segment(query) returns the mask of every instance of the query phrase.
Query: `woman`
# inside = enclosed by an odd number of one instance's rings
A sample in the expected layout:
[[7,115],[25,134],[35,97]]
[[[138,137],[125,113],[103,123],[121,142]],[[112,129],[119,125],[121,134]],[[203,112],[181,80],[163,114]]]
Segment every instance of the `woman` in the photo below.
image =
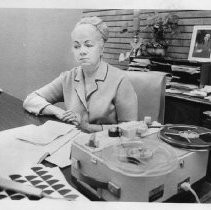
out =
[[[23,105],[26,110],[34,114],[53,115],[64,122],[76,124],[83,130],[90,132],[94,132],[109,128],[113,124],[120,123],[120,122],[137,120],[137,97],[131,84],[123,71],[108,64],[102,60],[104,44],[107,41],[109,32],[107,27],[99,17],[86,17],[77,23],[71,35],[73,45],[72,49],[74,57],[79,64],[79,66],[69,71],[61,73],[60,76],[50,83],[39,89],[27,96]],[[64,100],[66,111],[54,105],[53,104]]]

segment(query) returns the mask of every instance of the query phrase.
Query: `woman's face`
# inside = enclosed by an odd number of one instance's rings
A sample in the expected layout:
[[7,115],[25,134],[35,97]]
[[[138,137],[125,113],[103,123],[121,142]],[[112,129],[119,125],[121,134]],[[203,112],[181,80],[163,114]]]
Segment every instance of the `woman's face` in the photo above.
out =
[[73,44],[72,49],[74,56],[76,60],[81,66],[86,67],[95,67],[99,64],[103,49],[103,41],[101,37],[100,32],[98,32],[94,26],[87,24],[82,24],[84,25],[80,25],[76,26],[76,27],[72,33],[72,38]]
[[210,34],[206,34],[204,38],[205,41],[208,41],[210,38]]

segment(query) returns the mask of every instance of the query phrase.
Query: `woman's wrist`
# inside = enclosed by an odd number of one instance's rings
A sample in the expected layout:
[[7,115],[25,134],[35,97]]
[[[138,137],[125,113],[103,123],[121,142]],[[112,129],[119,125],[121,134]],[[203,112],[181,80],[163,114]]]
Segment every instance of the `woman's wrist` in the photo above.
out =
[[56,106],[52,105],[50,105],[46,106],[42,111],[42,114],[47,115],[53,115],[57,117],[59,119],[61,119],[62,115],[65,111],[62,109]]

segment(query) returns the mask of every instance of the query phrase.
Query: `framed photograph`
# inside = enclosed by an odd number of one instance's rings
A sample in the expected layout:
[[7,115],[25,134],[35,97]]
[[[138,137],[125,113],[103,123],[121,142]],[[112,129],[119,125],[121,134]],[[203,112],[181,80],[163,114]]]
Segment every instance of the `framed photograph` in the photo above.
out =
[[189,53],[188,60],[194,61],[205,62],[211,62],[211,26],[203,25],[205,26],[194,26],[193,32],[191,40],[190,50]]

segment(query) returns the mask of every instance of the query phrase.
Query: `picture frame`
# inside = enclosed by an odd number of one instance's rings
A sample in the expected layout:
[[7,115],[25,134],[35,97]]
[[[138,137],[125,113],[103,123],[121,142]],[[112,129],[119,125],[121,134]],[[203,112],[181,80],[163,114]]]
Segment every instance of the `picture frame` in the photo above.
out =
[[205,62],[211,62],[211,25],[205,25],[201,26],[194,26],[192,35],[189,53],[188,58],[188,60],[192,61]]

